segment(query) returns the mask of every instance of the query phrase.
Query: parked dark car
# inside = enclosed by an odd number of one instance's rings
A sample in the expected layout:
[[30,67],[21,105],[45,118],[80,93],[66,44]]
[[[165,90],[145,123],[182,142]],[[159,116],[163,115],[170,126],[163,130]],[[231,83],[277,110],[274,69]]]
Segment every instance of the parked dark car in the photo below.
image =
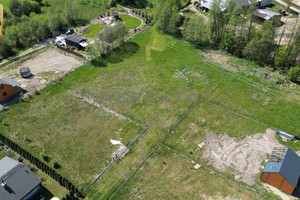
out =
[[23,78],[28,78],[32,76],[33,76],[33,75],[28,67],[22,67],[21,69],[20,67],[19,73],[20,71],[20,76]]
[[67,30],[65,34],[67,35],[71,35],[75,33],[74,29],[70,29],[68,30]]

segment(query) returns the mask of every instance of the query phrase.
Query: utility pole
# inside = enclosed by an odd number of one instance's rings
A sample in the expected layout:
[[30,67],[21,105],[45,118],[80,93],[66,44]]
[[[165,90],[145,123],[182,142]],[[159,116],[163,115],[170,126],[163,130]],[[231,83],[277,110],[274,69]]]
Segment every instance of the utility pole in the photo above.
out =
[[3,35],[3,6],[4,5],[0,4],[0,37],[4,36]]

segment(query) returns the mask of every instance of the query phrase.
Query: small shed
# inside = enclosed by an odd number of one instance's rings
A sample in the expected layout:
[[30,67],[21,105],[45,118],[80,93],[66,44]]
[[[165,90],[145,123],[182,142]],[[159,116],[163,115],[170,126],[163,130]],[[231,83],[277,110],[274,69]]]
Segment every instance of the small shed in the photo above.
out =
[[253,11],[253,14],[259,21],[264,22],[265,20],[269,20],[273,18],[277,18],[279,21],[281,17],[281,14],[271,11],[267,9],[255,9],[257,10]]
[[6,77],[1,79],[0,80],[0,102],[6,100],[14,95],[19,91],[19,87],[20,83],[16,81],[15,80],[8,77]]
[[86,40],[77,36],[72,35],[68,35],[65,39],[66,44],[70,46],[72,46],[78,49],[84,49],[88,44],[87,45]]
[[300,176],[300,158],[294,151],[289,148],[283,147],[275,147],[269,159],[264,168],[260,178],[262,181],[267,183],[289,194],[292,194],[298,184]]

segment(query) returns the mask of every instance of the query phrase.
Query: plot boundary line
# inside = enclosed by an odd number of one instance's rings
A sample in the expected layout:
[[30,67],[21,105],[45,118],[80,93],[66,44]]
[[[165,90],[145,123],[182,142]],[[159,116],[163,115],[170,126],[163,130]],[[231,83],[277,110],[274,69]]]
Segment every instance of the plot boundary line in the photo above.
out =
[[171,134],[172,132],[178,125],[182,120],[186,118],[187,115],[192,109],[196,104],[198,102],[194,102],[193,104],[188,107],[188,108],[180,117],[176,122],[175,124],[171,126],[171,127],[165,135],[160,139],[158,143],[153,146],[153,147],[147,155],[133,171],[123,182],[115,191],[108,199],[111,200],[125,185],[134,174],[135,176],[135,174],[145,162],[157,149],[163,142],[167,136]]
[[[88,97],[80,94],[75,91],[72,90],[65,87],[58,83],[57,84],[58,86],[64,89],[75,97],[85,102],[103,110],[122,119],[127,120],[134,123],[139,126],[143,127],[144,129],[138,133],[138,135],[130,142],[131,143],[127,146],[130,151],[131,146],[136,142],[137,142],[140,137],[148,130],[148,126],[142,124],[122,114],[115,111],[114,111],[107,106],[105,106],[102,104],[97,103],[96,101],[91,98]],[[104,169],[98,172],[96,177],[87,187],[83,189],[83,193],[84,193],[104,174],[109,170],[111,166],[121,159],[122,158],[116,158],[118,159],[113,159],[113,160],[109,162],[109,164],[101,168],[102,169]]]

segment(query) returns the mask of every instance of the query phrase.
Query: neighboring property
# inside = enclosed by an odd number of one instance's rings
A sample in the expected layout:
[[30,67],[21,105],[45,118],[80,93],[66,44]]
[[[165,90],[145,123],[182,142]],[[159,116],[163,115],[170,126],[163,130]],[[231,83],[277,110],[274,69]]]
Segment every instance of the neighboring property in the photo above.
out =
[[29,168],[25,165],[8,157],[4,157],[0,162],[0,200],[28,200],[35,196],[39,191],[41,183],[41,180],[37,178]]
[[260,8],[268,6],[272,4],[272,0],[234,0],[237,6],[240,6],[246,8],[250,8],[248,7],[252,4],[257,4]]
[[[203,11],[207,11],[206,12],[210,10],[212,5],[213,5],[214,0],[199,0],[199,4],[200,2],[199,6]],[[221,11],[225,11],[227,8],[226,0],[221,0],[220,3],[220,9]]]
[[[257,4],[260,8],[268,6],[272,4],[272,0],[234,0],[237,6],[240,6],[247,9],[252,4]],[[199,7],[204,10],[207,11],[211,8],[212,4],[215,1],[213,0],[199,0]],[[226,0],[221,0],[220,5],[221,5],[220,8],[223,12],[224,11],[226,10],[228,5]]]
[[300,176],[300,158],[294,151],[289,148],[283,147],[275,147],[269,159],[264,168],[260,178],[262,181],[267,183],[289,194],[292,194],[298,184]]
[[86,40],[77,36],[72,35],[68,35],[65,39],[66,44],[73,47],[80,49],[84,49],[88,44],[87,45]]
[[281,14],[265,9],[255,9],[257,10],[253,11],[253,15],[256,17],[259,22],[264,22],[265,20],[276,19],[279,21],[281,20]]
[[7,77],[8,78],[4,78],[0,79],[0,102],[1,102],[11,97],[20,91],[20,88],[18,87],[20,84],[20,83],[12,79]]

